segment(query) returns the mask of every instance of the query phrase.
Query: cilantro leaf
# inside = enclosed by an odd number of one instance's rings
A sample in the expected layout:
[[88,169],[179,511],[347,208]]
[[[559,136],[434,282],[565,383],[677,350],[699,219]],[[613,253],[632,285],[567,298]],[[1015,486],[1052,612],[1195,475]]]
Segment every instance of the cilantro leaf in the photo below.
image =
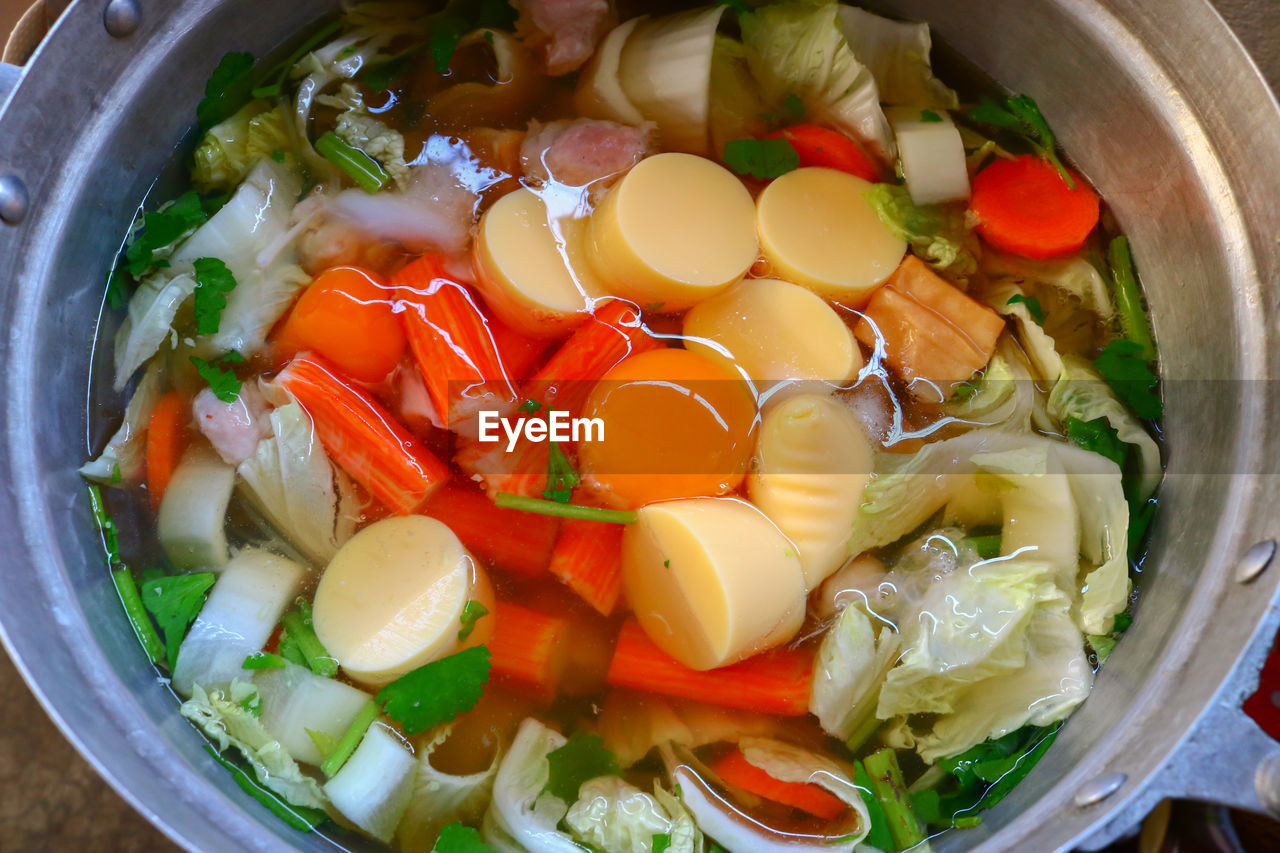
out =
[[287,662],[284,659],[277,655],[267,652],[260,651],[247,656],[242,664],[242,668],[248,670],[258,670],[283,668]]
[[794,93],[789,93],[784,97],[783,104],[783,113],[787,118],[796,121],[804,120],[806,112],[803,101],[800,96]]
[[196,281],[194,292],[194,310],[198,334],[216,334],[219,329],[222,312],[226,308],[227,302],[225,294],[235,289],[237,281],[224,262],[216,258],[205,257],[196,259],[193,263]]
[[727,142],[724,149],[723,159],[726,166],[739,175],[748,175],[762,179],[773,179],[800,167],[800,157],[791,143],[784,139],[742,139]]
[[476,829],[457,822],[442,827],[432,853],[496,853],[493,848],[484,842]]
[[1130,406],[1139,417],[1145,419],[1156,419],[1162,416],[1163,406],[1157,390],[1158,379],[1142,356],[1143,350],[1141,345],[1128,340],[1112,340],[1095,361],[1094,366],[1121,399]]
[[188,629],[204,605],[207,592],[215,581],[215,575],[209,571],[184,575],[166,576],[144,581],[141,585],[141,596],[144,607],[152,614],[164,635],[169,669],[173,670],[181,643]]
[[464,642],[475,630],[476,622],[491,612],[481,602],[474,600],[468,600],[464,605],[460,618],[461,627],[457,634],[458,642]]
[[531,398],[525,400],[518,408],[519,411],[529,413],[534,413],[538,411],[542,408],[542,404],[536,400]]
[[1120,613],[1115,616],[1112,628],[1113,633],[1121,634],[1125,632],[1131,625],[1133,621],[1132,615],[1128,613]]
[[944,121],[941,115],[933,110],[925,109],[921,111],[920,117],[920,121],[924,123],[940,123]]
[[572,496],[572,490],[579,485],[580,481],[579,475],[561,449],[558,443],[552,442],[549,448],[547,483],[547,488],[542,493],[544,498],[564,504],[568,504]]
[[[738,14],[748,14],[752,11],[750,6],[743,0],[716,0],[715,5],[721,5],[726,6],[732,11]],[[657,853],[656,848],[654,853]]]
[[1038,325],[1043,326],[1046,319],[1046,314],[1037,297],[1020,294],[1016,294],[1007,300],[1006,305],[1011,305],[1020,303],[1024,304],[1032,317]]
[[254,57],[248,52],[232,52],[224,55],[209,77],[205,89],[205,96],[197,105],[197,117],[201,129],[206,130],[230,116],[244,103],[248,101],[252,87],[252,72]]
[[206,382],[219,400],[229,403],[235,402],[243,385],[231,370],[223,371],[216,366],[196,356],[190,356],[189,360],[196,368],[198,374],[202,380]]
[[390,718],[400,723],[406,735],[414,735],[447,721],[472,708],[483,693],[483,687],[489,680],[490,654],[486,646],[476,646],[417,668],[383,687],[375,698]]
[[988,95],[982,97],[978,106],[969,111],[968,116],[974,121],[1010,130],[1022,138],[1041,158],[1055,167],[1070,189],[1075,189],[1075,181],[1058,156],[1056,150],[1056,138],[1034,99],[1022,93],[1000,102]]
[[660,833],[652,835],[651,846],[651,853],[665,853],[671,846],[672,841],[670,833]]
[[117,267],[111,271],[108,277],[106,293],[106,303],[109,308],[118,309],[126,307],[130,297],[124,271]]
[[1120,440],[1117,432],[1105,417],[1100,417],[1087,421],[1072,417],[1068,417],[1065,422],[1068,439],[1083,449],[1095,452],[1113,461],[1123,470],[1130,446]]
[[548,753],[549,777],[544,790],[567,803],[576,802],[581,784],[601,776],[620,774],[620,768],[614,756],[604,745],[603,737],[579,731],[572,735],[564,745]]
[[208,216],[196,191],[189,191],[159,209],[144,214],[142,230],[126,248],[124,268],[136,279],[140,278],[153,268],[162,265],[163,252],[207,220]]

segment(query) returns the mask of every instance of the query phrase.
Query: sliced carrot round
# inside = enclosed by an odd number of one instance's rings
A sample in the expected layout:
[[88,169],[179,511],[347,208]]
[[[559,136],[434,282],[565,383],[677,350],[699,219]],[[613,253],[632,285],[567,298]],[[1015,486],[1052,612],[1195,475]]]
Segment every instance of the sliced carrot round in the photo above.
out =
[[881,168],[853,140],[840,132],[816,125],[808,124],[783,128],[766,135],[766,139],[786,139],[798,153],[801,167],[818,167],[829,168],[849,173],[868,181],[875,182],[882,179]]
[[1075,188],[1070,187],[1054,165],[1032,155],[1023,155],[1011,160],[999,159],[978,173],[973,182],[970,208],[979,218],[978,233],[995,248],[1033,259],[1051,258],[1079,250],[1098,223],[1100,212],[1099,197],[1079,176],[1071,173]]
[[307,287],[278,331],[274,341],[278,355],[284,359],[307,349],[318,352],[338,366],[347,375],[361,382],[377,382],[386,377],[402,358],[406,345],[403,328],[394,311],[394,291],[374,273],[354,266],[333,267],[322,273]]
[[158,401],[148,422],[145,451],[147,484],[152,508],[158,512],[161,501],[186,445],[185,427],[187,416],[186,399],[176,391],[169,391]]

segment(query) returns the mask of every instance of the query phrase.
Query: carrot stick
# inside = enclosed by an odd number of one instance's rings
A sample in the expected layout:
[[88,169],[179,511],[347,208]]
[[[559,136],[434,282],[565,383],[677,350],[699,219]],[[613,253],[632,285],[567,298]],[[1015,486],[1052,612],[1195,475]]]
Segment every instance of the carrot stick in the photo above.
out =
[[566,519],[563,523],[550,560],[550,571],[602,615],[609,616],[616,607],[621,591],[621,542],[623,529],[621,525]]
[[759,797],[804,811],[823,820],[831,820],[846,810],[848,805],[818,785],[807,783],[788,782],[774,778],[765,771],[748,762],[740,749],[735,748],[708,766],[725,783]]
[[187,414],[185,399],[176,390],[165,393],[157,403],[148,422],[145,451],[147,484],[152,508],[158,513],[162,498],[177,465],[185,449],[186,441],[184,428]]
[[506,602],[498,602],[495,607],[493,633],[487,645],[491,655],[491,671],[495,680],[508,683],[534,693],[546,702],[554,699],[568,660],[568,641],[571,627],[568,620]]
[[450,429],[472,435],[479,433],[474,414],[483,409],[509,413],[519,401],[508,371],[502,360],[490,321],[473,296],[464,286],[447,277],[443,261],[438,255],[426,254],[413,261],[393,277],[408,341],[437,411]]
[[669,657],[650,640],[635,619],[629,619],[622,628],[608,675],[608,684],[701,701],[719,705],[787,716],[799,716],[807,713],[813,673],[812,653],[806,651],[777,649],[762,653],[733,665],[706,671],[695,671]]
[[511,452],[507,453],[505,440],[495,443],[483,442],[460,435],[454,460],[462,470],[474,477],[480,477],[490,498],[503,492],[529,497],[540,497],[547,486],[549,442],[530,442],[522,435]]
[[443,522],[457,535],[462,544],[483,562],[508,572],[530,578],[542,576],[547,570],[560,526],[559,519],[500,508],[482,493],[456,484],[449,484],[437,491],[422,508],[422,513]]
[[652,337],[644,327],[637,309],[627,302],[612,300],[596,311],[593,317],[577,328],[534,377],[526,390],[526,395],[548,408],[567,410],[574,416],[580,414],[593,383],[630,355],[661,347],[661,342]]
[[883,176],[879,167],[852,139],[837,131],[811,124],[787,127],[766,135],[764,139],[786,139],[798,153],[801,167],[824,167],[846,172],[871,182],[880,181]]
[[1071,173],[1076,187],[1071,188],[1053,164],[1029,154],[1011,160],[997,159],[974,177],[970,207],[979,220],[977,231],[990,244],[1001,250],[1036,259],[1051,258],[1079,250],[1099,221],[1100,203],[1097,194],[1077,175]]
[[284,360],[302,351],[311,350],[328,359],[347,375],[361,382],[375,383],[385,378],[401,360],[406,344],[403,328],[393,309],[394,293],[376,273],[353,266],[331,268],[322,273],[305,289],[274,337],[277,356]]
[[295,397],[311,418],[320,441],[336,463],[376,498],[397,514],[409,514],[418,508],[449,476],[448,468],[429,451],[368,394],[344,380],[334,367],[319,356],[309,353],[296,356],[277,377],[277,382]]

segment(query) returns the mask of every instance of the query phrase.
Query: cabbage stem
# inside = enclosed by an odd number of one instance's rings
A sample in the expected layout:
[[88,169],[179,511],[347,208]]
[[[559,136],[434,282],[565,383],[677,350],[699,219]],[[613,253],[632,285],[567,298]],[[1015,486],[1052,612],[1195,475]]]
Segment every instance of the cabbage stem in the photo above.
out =
[[380,164],[363,151],[350,145],[330,130],[315,141],[315,148],[318,153],[337,166],[367,192],[374,193],[380,190],[389,182],[390,178]]

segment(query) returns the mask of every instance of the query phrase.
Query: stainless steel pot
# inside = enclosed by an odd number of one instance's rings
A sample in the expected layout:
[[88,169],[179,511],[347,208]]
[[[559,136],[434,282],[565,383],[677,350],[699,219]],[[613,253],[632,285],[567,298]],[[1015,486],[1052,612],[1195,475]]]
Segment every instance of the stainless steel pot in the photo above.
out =
[[[977,829],[951,836],[940,848],[1035,851],[1097,847],[1129,830],[1159,798],[1184,795],[1262,811],[1280,809],[1280,748],[1239,712],[1279,622],[1280,566],[1270,566],[1280,528],[1279,397],[1267,387],[1280,366],[1280,110],[1236,40],[1204,0],[883,0],[881,11],[933,22],[936,34],[1011,89],[1033,92],[1066,146],[1103,193],[1137,248],[1162,349],[1170,466],[1134,622],[1086,703],[1035,772]],[[6,645],[54,720],[103,775],[154,824],[191,849],[327,849],[325,839],[296,834],[243,796],[206,753],[137,649],[108,579],[75,470],[86,454],[86,387],[110,362],[92,351],[105,271],[136,206],[189,128],[207,73],[226,50],[243,49],[261,55],[336,3],[239,0],[82,0],[72,6],[23,72],[0,64],[0,315],[7,321],[0,347],[4,431],[0,459],[1,624]]]

